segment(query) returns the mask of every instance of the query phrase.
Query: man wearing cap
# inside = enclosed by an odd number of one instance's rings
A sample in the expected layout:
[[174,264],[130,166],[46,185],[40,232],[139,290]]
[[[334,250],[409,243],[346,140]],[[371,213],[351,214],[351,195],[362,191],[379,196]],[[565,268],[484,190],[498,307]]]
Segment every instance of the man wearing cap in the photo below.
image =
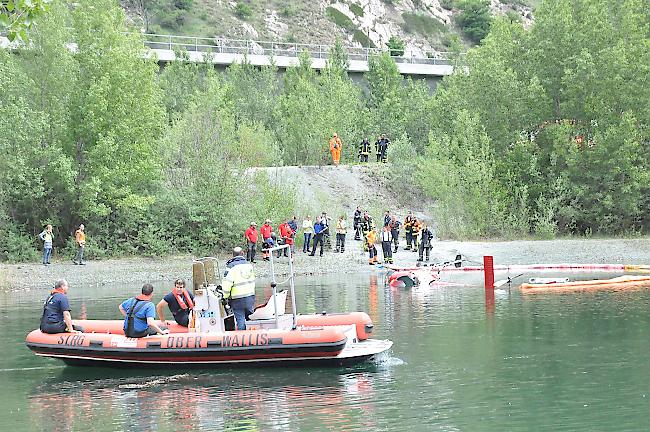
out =
[[237,327],[238,330],[246,330],[245,320],[248,316],[253,313],[255,300],[255,276],[253,266],[243,258],[243,250],[239,247],[233,248],[233,258],[226,263],[226,270],[222,284],[222,288],[225,299],[230,299],[230,305],[234,313]]
[[258,238],[258,234],[255,222],[251,222],[249,228],[245,232],[245,236],[247,243],[247,261],[250,261],[251,263],[255,263],[254,259],[256,250],[256,245]]

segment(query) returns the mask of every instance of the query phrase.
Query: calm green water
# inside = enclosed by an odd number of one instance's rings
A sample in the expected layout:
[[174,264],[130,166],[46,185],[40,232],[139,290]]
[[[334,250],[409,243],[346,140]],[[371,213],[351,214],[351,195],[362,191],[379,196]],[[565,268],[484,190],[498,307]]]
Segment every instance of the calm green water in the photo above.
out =
[[[37,324],[46,287],[19,294],[8,294],[0,298],[3,329],[0,338],[4,358],[0,371],[0,399],[3,403],[2,431],[57,430],[139,431],[212,430],[266,431],[271,430],[509,431],[522,430],[646,431],[650,429],[650,337],[650,291],[524,296],[516,290],[496,294],[493,307],[487,306],[480,274],[446,274],[445,278],[465,285],[407,290],[385,287],[381,274],[298,278],[299,312],[363,310],[370,314],[376,325],[376,337],[391,338],[395,343],[391,353],[381,362],[348,368],[232,369],[197,371],[138,371],[63,367],[58,361],[36,358],[24,345],[24,335]],[[117,304],[134,292],[134,287],[73,287],[69,290],[75,318],[83,311],[93,318],[118,318]],[[601,273],[574,275],[570,277],[613,276]],[[157,284],[157,299],[164,288]]]

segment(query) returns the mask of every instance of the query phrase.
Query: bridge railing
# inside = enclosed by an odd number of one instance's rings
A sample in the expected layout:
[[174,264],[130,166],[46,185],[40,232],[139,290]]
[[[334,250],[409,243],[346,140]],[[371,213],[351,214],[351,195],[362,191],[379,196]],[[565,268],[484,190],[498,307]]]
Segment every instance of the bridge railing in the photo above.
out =
[[[258,55],[296,57],[303,51],[307,51],[312,59],[327,59],[332,46],[323,44],[310,44],[230,39],[226,38],[212,38],[185,36],[152,34],[146,33],[144,37],[144,42],[147,47],[154,49],[223,54]],[[438,58],[407,56],[391,56],[398,63],[407,63],[437,65],[450,65],[451,61],[447,57],[448,53],[440,52]],[[370,56],[379,54],[383,51],[377,48],[349,47],[344,47],[350,60],[368,61]]]

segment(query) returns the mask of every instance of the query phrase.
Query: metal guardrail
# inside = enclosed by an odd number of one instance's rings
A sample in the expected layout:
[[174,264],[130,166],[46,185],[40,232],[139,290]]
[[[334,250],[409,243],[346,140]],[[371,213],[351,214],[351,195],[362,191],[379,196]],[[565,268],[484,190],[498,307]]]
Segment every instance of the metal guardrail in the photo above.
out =
[[[144,33],[144,42],[147,47],[154,49],[223,54],[258,55],[262,55],[271,57],[275,56],[298,57],[301,52],[307,51],[311,58],[322,59],[328,59],[332,45],[291,43],[231,39],[223,38],[210,38],[186,36],[164,35]],[[440,58],[392,56],[396,63],[404,63],[438,65],[452,65],[451,61],[446,57],[449,53],[439,52]],[[368,61],[371,56],[381,54],[383,50],[375,48],[345,47],[349,60]]]

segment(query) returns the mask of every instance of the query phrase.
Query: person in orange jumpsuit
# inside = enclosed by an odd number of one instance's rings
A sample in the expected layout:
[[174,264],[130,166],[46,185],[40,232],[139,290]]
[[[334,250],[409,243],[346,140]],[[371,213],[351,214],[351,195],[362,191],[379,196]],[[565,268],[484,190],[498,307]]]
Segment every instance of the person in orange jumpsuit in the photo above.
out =
[[342,146],[342,141],[335,132],[329,142],[330,151],[334,165],[338,166],[339,164]]

